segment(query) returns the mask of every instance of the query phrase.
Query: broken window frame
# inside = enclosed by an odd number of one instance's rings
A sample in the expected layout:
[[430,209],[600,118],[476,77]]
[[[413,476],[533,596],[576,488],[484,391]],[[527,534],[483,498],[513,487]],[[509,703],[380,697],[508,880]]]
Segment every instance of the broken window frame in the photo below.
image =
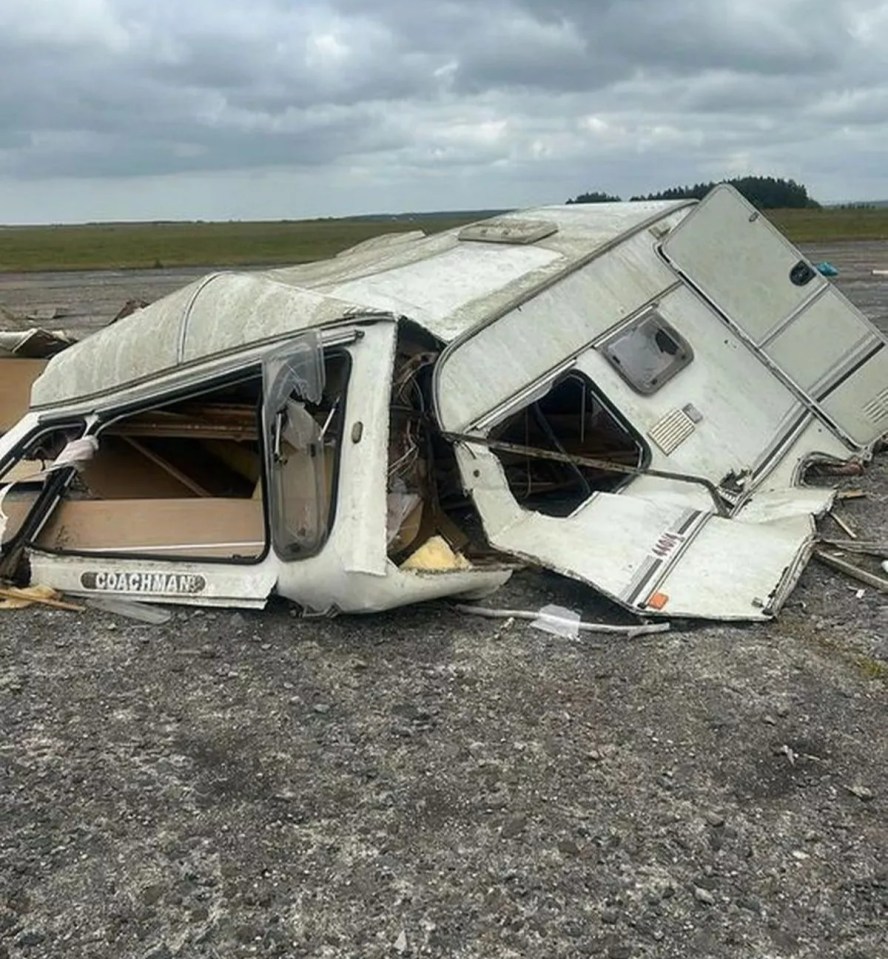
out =
[[[584,484],[588,485],[588,479],[582,475],[581,467],[595,461],[603,464],[607,458],[594,458],[582,453],[572,456],[564,451],[559,441],[556,450],[550,451],[543,448],[505,442],[497,437],[505,424],[523,414],[527,413],[567,382],[573,380],[581,385],[587,397],[591,396],[609,418],[634,444],[638,451],[638,462],[627,467],[613,470],[616,481],[606,491],[615,494],[620,493],[630,484],[649,469],[652,458],[650,445],[629,420],[624,417],[593,380],[584,371],[572,366],[552,380],[543,388],[535,390],[530,401],[519,408],[510,410],[508,415],[489,431],[486,439],[477,441],[489,448],[505,471],[501,456],[497,452],[509,452],[508,446],[515,452],[524,450],[532,460],[531,450],[538,450],[541,459],[554,460],[572,468]],[[531,507],[516,495],[511,483],[507,483],[509,493],[522,510],[555,516],[559,515]],[[591,488],[586,496],[575,505],[571,511],[560,518],[566,518],[582,508],[598,490]]]
[[[347,411],[347,395],[354,360],[347,346],[336,343],[324,349],[320,338],[314,333],[304,338],[319,345],[321,365],[326,365],[334,356],[344,359],[344,372],[341,397],[335,411],[339,429],[322,530],[310,549],[294,548],[287,541],[286,530],[273,529],[272,504],[273,497],[267,466],[269,460],[265,411],[268,385],[263,375],[263,359],[254,360],[247,366],[194,383],[178,387],[168,393],[122,403],[96,412],[88,426],[85,417],[71,417],[42,423],[23,438],[3,461],[1,469],[8,470],[39,437],[62,429],[77,430],[77,436],[94,435],[101,441],[101,434],[120,421],[142,413],[159,410],[255,379],[262,385],[256,411],[258,453],[262,464],[260,481],[262,485],[263,549],[254,556],[213,556],[113,550],[62,548],[41,545],[34,547],[49,555],[85,558],[173,563],[196,562],[217,565],[255,566],[264,562],[272,550],[284,561],[308,559],[323,548],[335,523],[342,448]],[[75,474],[74,466],[56,472],[41,491],[28,516],[8,542],[2,544],[2,557],[21,547],[32,547]],[[291,348],[301,336],[288,341],[283,349]],[[283,353],[280,345],[274,353]]]
[[[250,365],[194,383],[179,387],[162,396],[136,400],[96,412],[97,422],[88,432],[97,437],[101,448],[101,434],[120,421],[141,413],[160,410],[166,407],[251,380],[261,381],[261,367],[255,360]],[[147,553],[125,550],[69,549],[41,545],[34,547],[42,553],[57,556],[99,559],[170,563],[196,563],[216,565],[256,566],[264,562],[270,551],[270,533],[268,519],[267,488],[264,468],[261,472],[264,546],[256,556],[192,556],[151,551]],[[28,535],[25,545],[31,546],[61,497],[61,493],[42,518],[41,524]],[[260,460],[265,461],[259,407],[257,403],[256,416]],[[69,483],[73,476],[70,470],[65,470]]]
[[[33,539],[38,536],[46,520],[61,498],[74,476],[75,468],[73,464],[50,472],[46,477],[27,514],[13,535],[8,540],[0,541],[0,574],[9,575],[14,571],[6,568],[10,557],[15,557],[19,550],[28,546]],[[1,479],[10,468],[21,462],[25,454],[33,444],[41,438],[63,430],[70,430],[72,434],[67,441],[81,438],[88,433],[87,420],[82,417],[67,417],[54,421],[50,420],[37,424],[34,429],[25,435],[0,463],[0,487],[7,486]]]
[[[693,362],[694,352],[687,340],[654,308],[646,311],[605,339],[598,348],[600,352],[611,366],[634,391],[645,396],[651,396]],[[650,347],[661,333],[676,346],[674,353],[657,343],[660,355],[668,355],[671,359],[666,365],[654,371],[640,371],[635,364],[645,358],[643,350],[650,356],[654,355]],[[630,340],[644,337],[643,347],[635,346]],[[632,361],[627,363],[625,350],[632,351],[628,359]],[[648,332],[649,327],[654,327],[654,331]]]

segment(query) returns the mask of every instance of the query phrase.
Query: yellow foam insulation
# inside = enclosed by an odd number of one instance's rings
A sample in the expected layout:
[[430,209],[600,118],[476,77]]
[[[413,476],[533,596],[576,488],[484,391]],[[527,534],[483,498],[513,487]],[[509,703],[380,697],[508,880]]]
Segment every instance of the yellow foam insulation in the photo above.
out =
[[406,570],[433,572],[440,572],[472,569],[472,565],[462,554],[453,550],[443,537],[437,535],[430,538],[401,564],[401,569]]

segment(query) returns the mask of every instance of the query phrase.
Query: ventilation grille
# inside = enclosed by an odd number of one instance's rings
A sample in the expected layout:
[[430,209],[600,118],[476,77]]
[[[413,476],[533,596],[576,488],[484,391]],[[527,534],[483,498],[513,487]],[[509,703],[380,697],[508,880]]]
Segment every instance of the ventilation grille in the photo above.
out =
[[690,417],[682,409],[677,409],[668,413],[662,418],[648,431],[648,435],[664,454],[669,455],[694,432],[695,426]]
[[888,419],[888,387],[876,394],[863,408],[863,412],[873,423],[878,424]]

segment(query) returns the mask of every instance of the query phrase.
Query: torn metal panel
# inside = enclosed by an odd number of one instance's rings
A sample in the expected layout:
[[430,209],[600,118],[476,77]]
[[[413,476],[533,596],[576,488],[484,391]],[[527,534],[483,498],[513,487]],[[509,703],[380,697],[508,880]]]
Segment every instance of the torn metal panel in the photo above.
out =
[[697,502],[694,506],[631,495],[631,484],[620,494],[596,492],[568,517],[557,517],[521,508],[503,480],[502,467],[492,452],[466,446],[458,455],[465,474],[471,477],[469,489],[482,517],[489,540],[496,548],[585,581],[621,604],[645,614],[724,619],[762,619],[778,610],[809,554],[813,541],[814,526],[810,513],[780,518],[769,523],[717,516]]

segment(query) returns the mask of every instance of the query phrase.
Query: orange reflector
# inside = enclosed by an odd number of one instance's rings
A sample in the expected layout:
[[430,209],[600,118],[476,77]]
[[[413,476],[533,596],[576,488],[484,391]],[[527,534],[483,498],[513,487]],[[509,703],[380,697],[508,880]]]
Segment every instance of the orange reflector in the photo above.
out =
[[654,592],[648,599],[646,603],[647,606],[657,610],[663,609],[666,605],[669,598],[667,594],[660,592]]

